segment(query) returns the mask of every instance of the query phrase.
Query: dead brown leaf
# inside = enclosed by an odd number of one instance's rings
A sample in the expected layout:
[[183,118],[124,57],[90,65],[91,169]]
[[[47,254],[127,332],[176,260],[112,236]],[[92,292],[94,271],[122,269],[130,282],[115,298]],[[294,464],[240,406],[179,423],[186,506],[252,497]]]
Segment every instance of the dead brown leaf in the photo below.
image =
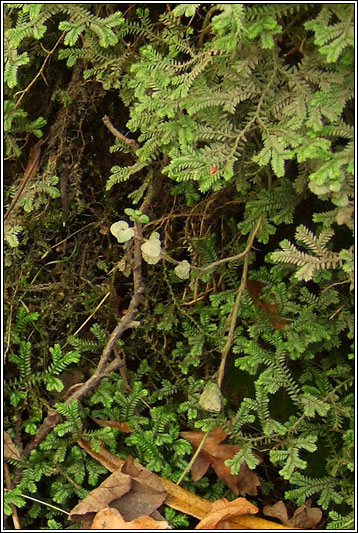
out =
[[141,516],[146,516],[152,514],[165,500],[167,493],[163,487],[158,476],[149,471],[130,457],[128,457],[124,464],[105,480],[100,486],[95,489],[70,512],[69,520],[80,521],[82,525],[88,527],[89,523],[93,520],[95,514],[103,509],[111,507],[118,511],[127,523]]
[[286,507],[283,501],[279,501],[274,504],[275,505],[269,506],[265,506],[263,509],[263,513],[267,516],[273,517],[276,518],[281,521],[281,523],[285,525],[289,525],[289,519]]
[[10,436],[7,432],[4,432],[4,458],[14,459],[18,461],[21,461],[22,459],[19,451],[14,444]]
[[[237,475],[233,475],[229,466],[225,466],[225,460],[233,458],[235,454],[239,452],[240,446],[236,445],[220,444],[227,436],[226,432],[220,428],[216,427],[210,431],[199,453],[192,466],[192,479],[196,481],[202,478],[205,474],[211,465],[219,478],[237,495],[245,496],[246,494],[253,495],[257,495],[257,488],[260,484],[259,480],[256,474],[248,468],[247,464],[243,463]],[[198,431],[190,431],[188,432],[181,432],[180,436],[189,441],[195,449],[199,446],[204,436],[204,432]]]
[[268,516],[274,517],[280,520],[282,524],[296,528],[305,529],[309,529],[314,527],[322,520],[322,511],[318,508],[311,508],[311,500],[309,500],[297,509],[291,518],[288,517],[286,506],[284,502],[280,501],[272,506],[265,506],[263,509],[263,513]]
[[[179,511],[199,519],[203,518],[212,510],[212,502],[209,501],[186,490],[169,480],[153,474],[153,476],[159,479],[167,493],[165,504]],[[263,529],[261,530],[274,529],[295,529],[291,526],[285,526],[265,519],[250,515],[242,515],[231,518],[232,529],[254,530]],[[101,443],[99,452],[94,452],[89,443],[83,440],[78,440],[77,443],[91,456],[111,472],[115,472],[117,469],[121,468],[125,461],[107,451]],[[91,520],[87,526],[82,529],[90,529],[92,520]],[[153,518],[156,512],[152,512]]]
[[288,525],[288,516],[286,506],[282,501],[278,501],[280,502],[277,502],[273,505],[265,505],[265,506],[262,511],[266,516],[272,516],[272,518],[278,518],[282,524]]
[[[184,489],[171,481],[152,474],[160,480],[168,494],[165,503],[175,509],[200,519],[208,513],[211,507],[211,502],[192,493]],[[95,452],[91,447],[89,443],[83,440],[77,440],[78,445],[85,449],[87,453],[103,466],[111,472],[114,472],[124,464],[124,460],[121,459],[107,451],[101,443],[99,452]]]
[[308,529],[315,527],[322,519],[322,512],[319,508],[311,507],[311,500],[309,500],[297,509],[291,519],[291,524],[295,527],[299,528]]
[[199,480],[204,476],[211,464],[211,460],[210,456],[201,450],[202,452],[203,453],[199,453],[191,468],[191,476],[194,482]]
[[232,529],[232,524],[229,519],[242,515],[253,514],[258,513],[258,508],[249,502],[244,498],[238,498],[230,502],[224,498],[213,502],[211,511],[197,524],[196,529]]
[[109,508],[105,508],[98,512],[95,517],[91,526],[91,529],[115,529],[119,530],[134,529],[138,529],[142,530],[149,529],[171,529],[167,521],[157,521],[149,516],[142,516],[130,521],[125,521],[121,514],[117,509]]
[[[279,306],[275,303],[269,303],[263,300],[264,294],[263,290],[265,286],[265,283],[255,280],[246,280],[246,287],[252,299],[254,304],[259,310],[264,312],[267,316],[274,328],[280,330],[284,328],[287,324],[287,322],[284,318],[280,316],[279,311]],[[274,296],[272,293],[270,297]]]
[[[207,437],[206,436],[205,446],[216,445],[226,439],[227,435],[223,429],[219,427],[214,427],[209,433]],[[197,448],[201,442],[204,433],[200,431],[187,431],[179,433],[181,436],[193,444],[194,447]]]
[[125,461],[121,459],[107,451],[101,443],[99,452],[95,452],[92,448],[90,442],[81,439],[76,442],[80,446],[91,456],[100,464],[106,468],[111,472],[115,472],[119,468],[121,468]]
[[119,430],[120,432],[125,433],[130,433],[133,431],[132,430],[127,423],[123,422],[113,421],[115,420],[109,420],[105,421],[100,419],[94,418],[91,417],[93,421],[97,423],[99,426],[104,427],[113,427]]
[[125,494],[129,492],[131,488],[131,477],[123,473],[120,468],[112,474],[102,483],[97,488],[90,492],[88,496],[78,503],[72,510],[69,516],[69,520],[82,522],[85,521],[86,525],[93,520],[95,514],[103,509],[108,507],[111,502],[120,498]]
[[159,478],[136,461],[132,457],[128,457],[122,468],[122,473],[129,475],[131,478],[131,490],[119,499],[112,502],[111,506],[119,510],[123,517],[128,521],[143,515],[150,515],[161,506],[166,498],[167,494]]

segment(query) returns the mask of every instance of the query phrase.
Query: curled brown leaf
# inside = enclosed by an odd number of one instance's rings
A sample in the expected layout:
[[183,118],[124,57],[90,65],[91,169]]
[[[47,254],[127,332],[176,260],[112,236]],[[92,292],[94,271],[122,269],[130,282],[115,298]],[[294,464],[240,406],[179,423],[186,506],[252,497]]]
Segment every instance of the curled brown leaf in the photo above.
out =
[[231,529],[230,518],[231,518],[243,515],[254,514],[258,512],[258,508],[249,502],[244,498],[238,498],[230,502],[224,498],[213,502],[211,511],[197,524],[196,529]]
[[142,530],[151,529],[171,529],[167,521],[157,521],[149,516],[141,516],[130,521],[125,521],[121,514],[117,509],[111,508],[105,508],[97,513],[91,525],[91,529],[98,529],[102,530],[106,529],[119,530],[125,530],[138,529]]
[[[215,427],[209,433],[201,449],[192,466],[191,474],[194,481],[201,479],[206,473],[210,465],[214,469],[218,477],[237,495],[245,496],[246,494],[253,495],[257,495],[257,488],[260,484],[259,480],[256,474],[248,468],[247,464],[243,463],[240,468],[239,473],[235,475],[231,474],[231,468],[225,464],[225,461],[234,457],[241,449],[239,445],[222,444],[222,442],[227,436],[226,432],[219,427]],[[199,446],[204,436],[204,432],[198,431],[191,431],[189,432],[181,432],[180,435],[191,443],[195,449]]]

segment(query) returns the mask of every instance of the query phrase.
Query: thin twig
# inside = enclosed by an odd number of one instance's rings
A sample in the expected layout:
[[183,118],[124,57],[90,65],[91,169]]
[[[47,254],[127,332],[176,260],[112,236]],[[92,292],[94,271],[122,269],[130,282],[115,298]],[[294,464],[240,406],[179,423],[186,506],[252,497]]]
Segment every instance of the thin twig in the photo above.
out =
[[102,117],[102,121],[115,137],[117,137],[122,142],[126,145],[129,146],[135,153],[140,147],[140,145],[134,139],[130,139],[123,135],[120,131],[116,129],[112,123],[107,115],[106,115]]
[[323,293],[328,290],[335,286],[341,285],[343,284],[350,283],[350,281],[352,280],[348,279],[341,282],[338,282],[331,284],[324,289],[322,290],[322,294]]
[[15,109],[17,108],[25,95],[30,89],[36,81],[43,73],[43,71],[49,59],[63,39],[65,35],[65,32],[63,32],[52,49],[48,53],[38,73],[37,74],[25,89],[15,94],[16,97],[16,95],[21,93],[21,95],[15,105]]
[[36,175],[40,163],[41,155],[41,146],[44,141],[40,140],[32,147],[30,149],[28,162],[24,174],[24,176],[18,188],[16,193],[11,202],[4,216],[4,220],[6,220],[14,208],[25,188],[27,183]]
[[[250,237],[247,245],[244,251],[236,255],[221,259],[210,264],[204,267],[198,267],[191,264],[191,269],[201,272],[206,272],[217,266],[230,262],[232,262],[245,257],[252,247],[251,237]],[[182,262],[176,260],[171,257],[165,252],[162,249],[161,253],[161,257],[167,261],[173,264],[177,265]],[[261,218],[260,221],[257,225],[255,231],[254,229],[255,235],[261,223]]]
[[[8,464],[6,460],[4,462],[4,466],[5,480],[7,488],[6,487],[5,491],[11,491],[12,489],[12,482],[11,478]],[[14,529],[19,530],[21,529],[16,506],[12,503],[10,503],[10,507],[12,512],[12,518],[14,526]]]
[[257,233],[261,225],[262,219],[261,215],[256,226],[250,235],[246,249],[246,253],[244,261],[243,270],[239,287],[234,306],[230,315],[230,327],[226,342],[222,352],[221,360],[218,373],[217,383],[220,390],[224,375],[226,362],[234,337],[234,333],[236,325],[237,317],[242,296],[244,289],[245,289],[247,276],[249,263],[249,253]]
[[214,12],[220,10],[220,7],[215,5],[210,8],[207,13],[204,19],[201,30],[200,29],[200,34],[198,42],[198,48],[202,48],[205,34],[211,29],[209,23],[210,18]]
[[106,345],[103,350],[98,364],[95,373],[84,383],[82,387],[73,393],[65,403],[69,403],[81,397],[96,386],[105,374],[108,375],[108,372],[112,367],[117,368],[124,365],[124,360],[115,359],[112,363],[107,364],[109,358],[112,352],[115,343],[120,336],[128,329],[135,328],[141,325],[139,321],[134,320],[142,300],[144,290],[142,276],[142,263],[141,246],[143,238],[142,235],[142,228],[141,224],[134,222],[135,232],[133,242],[133,295],[127,310],[113,331]]
[[25,457],[28,457],[31,451],[36,448],[39,443],[44,439],[52,428],[55,427],[59,420],[59,416],[55,409],[49,408],[47,416],[37,431],[33,440],[28,443],[23,452]]
[[[50,507],[63,513],[67,515],[71,514],[67,512],[60,508],[48,503],[38,499],[25,495],[21,493],[19,496],[23,497],[23,498],[31,500],[46,506]],[[5,491],[8,491],[10,489],[5,489]]]
[[[66,242],[70,239],[75,235],[83,231],[88,228],[88,227],[99,223],[95,222],[91,222],[86,225],[78,230],[77,230],[62,240],[56,243],[49,248],[52,249],[57,247]],[[43,256],[41,256],[41,259],[43,259],[50,253],[47,250]]]
[[207,437],[210,431],[209,429],[203,436],[201,441],[198,447],[192,457],[190,461],[184,470],[180,477],[176,483],[178,485],[179,485],[185,476],[191,469],[204,444]]
[[[8,322],[8,330],[6,334],[5,341],[6,349],[4,350],[3,359],[3,364],[5,365],[7,354],[10,348],[11,336],[12,315],[13,313],[13,305],[14,304],[10,303],[9,317]],[[16,294],[17,289],[16,287],[15,294]]]
[[[141,254],[142,234],[141,224],[135,223],[135,235],[133,241],[133,284],[134,286],[132,299],[126,312],[121,319],[112,332],[102,353],[96,369],[93,375],[70,395],[64,403],[67,405],[81,398],[96,386],[105,377],[115,370],[124,365],[124,360],[116,358],[108,364],[108,362],[117,339],[121,337],[126,330],[138,327],[141,323],[135,320],[142,298],[144,289],[142,278],[142,258]],[[27,446],[24,451],[25,456],[28,456],[31,451],[45,438],[48,433],[59,421],[60,417],[54,409],[49,409],[48,414],[44,421],[39,428],[33,440]]]
[[[73,334],[73,336],[76,336],[83,328],[88,322],[95,314],[100,308],[108,297],[110,296],[110,291],[106,293],[106,294],[102,299],[95,309],[89,316],[82,324]],[[67,343],[62,347],[64,348],[69,344]]]

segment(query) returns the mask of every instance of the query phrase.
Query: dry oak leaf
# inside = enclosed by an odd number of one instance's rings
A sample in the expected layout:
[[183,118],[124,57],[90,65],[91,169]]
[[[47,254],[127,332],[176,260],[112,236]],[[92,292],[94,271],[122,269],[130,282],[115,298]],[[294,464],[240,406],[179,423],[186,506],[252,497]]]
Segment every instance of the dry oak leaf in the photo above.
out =
[[129,456],[122,466],[107,478],[100,486],[95,489],[71,511],[69,519],[75,521],[81,521],[82,525],[88,527],[88,524],[92,522],[94,515],[104,508],[112,507],[119,511],[126,521],[129,521],[140,516],[152,514],[165,500],[167,493],[161,484],[160,479],[144,467],[135,461]]
[[311,508],[311,500],[309,500],[297,509],[291,518],[288,517],[286,506],[284,502],[280,501],[271,506],[265,506],[263,509],[263,513],[267,516],[273,517],[279,519],[281,523],[287,526],[291,526],[297,528],[307,529],[312,528],[320,522],[322,518],[322,511],[318,508]]
[[18,461],[21,461],[22,459],[19,451],[14,444],[11,438],[7,432],[4,432],[4,458],[14,459]]
[[295,512],[290,521],[292,526],[299,528],[308,529],[315,527],[322,519],[322,513],[321,509],[314,507],[311,508],[311,500],[308,500],[305,504],[301,505]]
[[125,520],[129,521],[140,516],[145,516],[150,515],[163,504],[167,496],[167,493],[158,477],[139,463],[129,456],[126,460],[122,467],[122,473],[131,476],[131,490],[120,498],[112,502],[110,506],[114,507],[121,513]]
[[286,507],[283,501],[279,501],[274,504],[275,505],[269,506],[265,506],[263,509],[263,513],[267,516],[273,517],[279,519],[283,525],[290,525],[289,523],[289,519]]
[[[199,453],[192,466],[191,473],[193,481],[201,479],[205,474],[211,465],[219,478],[237,495],[245,496],[247,494],[254,496],[257,494],[257,487],[261,485],[256,474],[248,468],[247,464],[243,463],[240,468],[239,473],[235,475],[231,474],[231,468],[225,465],[225,460],[233,458],[235,454],[239,452],[240,446],[236,445],[220,444],[227,436],[226,432],[219,427],[215,427],[209,433]],[[189,441],[195,449],[199,446],[204,435],[204,432],[198,431],[189,431],[187,432],[181,432],[180,436]]]
[[[167,493],[165,504],[175,509],[200,519],[206,515],[211,510],[211,502],[192,493],[184,489],[171,481],[153,474],[159,479]],[[94,452],[89,443],[83,440],[78,440],[77,443],[92,457],[111,472],[113,472],[122,467],[124,461],[106,450],[102,444],[100,444],[100,452]]]
[[111,508],[105,508],[98,512],[95,517],[91,526],[91,529],[97,529],[101,530],[108,529],[123,530],[138,529],[142,530],[149,529],[171,529],[167,521],[157,521],[149,516],[141,516],[131,521],[125,521],[121,514],[117,509]]
[[76,521],[81,521],[83,528],[84,522],[88,526],[89,521],[91,523],[95,514],[105,508],[107,508],[112,501],[120,498],[125,494],[129,492],[131,488],[131,476],[122,473],[121,468],[119,468],[95,489],[88,494],[88,496],[78,503],[72,510],[69,516],[69,520]]
[[[158,478],[167,492],[167,496],[165,500],[165,504],[188,515],[196,517],[200,520],[206,516],[210,511],[213,503],[186,490],[169,480],[152,474]],[[288,529],[293,530],[292,526],[286,526],[251,515],[242,515],[231,519],[233,529],[254,530],[281,529]],[[91,447],[86,441],[78,440],[78,444],[92,457],[110,471],[113,472],[122,467],[124,461],[106,450],[101,444],[100,447],[100,452],[94,452]],[[157,518],[156,511],[151,514],[153,518],[160,520],[159,515]],[[91,521],[87,527],[81,529],[90,529],[91,525]]]
[[244,498],[238,498],[230,502],[224,498],[214,502],[212,505],[211,511],[198,523],[195,529],[232,529],[232,525],[230,522],[230,518],[245,515],[258,513],[258,508],[249,502]]

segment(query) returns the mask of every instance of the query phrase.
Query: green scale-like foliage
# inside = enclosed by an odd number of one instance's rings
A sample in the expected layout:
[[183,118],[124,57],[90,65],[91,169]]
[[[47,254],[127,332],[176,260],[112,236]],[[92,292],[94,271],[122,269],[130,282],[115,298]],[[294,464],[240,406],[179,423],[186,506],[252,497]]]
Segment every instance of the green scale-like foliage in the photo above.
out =
[[57,376],[62,372],[70,365],[79,362],[80,354],[78,351],[69,351],[63,354],[59,344],[49,348],[51,361],[45,369],[34,371],[32,367],[32,345],[30,341],[23,340],[27,328],[35,323],[38,318],[38,313],[27,313],[23,308],[19,308],[16,317],[16,321],[12,333],[12,342],[14,346],[18,345],[17,353],[9,353],[9,360],[17,366],[18,370],[18,376],[12,380],[9,380],[6,385],[7,389],[10,393],[10,400],[13,405],[17,405],[29,396],[33,387],[44,386],[49,391],[59,391],[63,390],[63,385],[61,381]]
[[[318,359],[314,356],[315,346],[320,345],[324,353],[324,346],[340,345],[339,332],[333,323],[329,323],[328,316],[338,301],[336,291],[331,288],[329,296],[325,292],[319,299],[304,288],[301,289],[302,306],[291,307],[291,312],[285,315],[288,321],[292,315],[292,322],[283,329],[274,333],[265,331],[248,339],[246,335],[239,334],[233,351],[240,356],[236,360],[237,366],[255,376],[255,402],[244,403],[246,408],[242,414],[252,422],[254,415],[262,428],[263,434],[269,436],[269,440],[276,443],[270,454],[271,461],[282,466],[280,471],[281,475],[300,488],[288,490],[285,497],[295,499],[299,504],[313,494],[322,492],[318,503],[325,509],[330,508],[331,502],[339,503],[344,500],[339,495],[340,481],[336,478],[331,465],[338,448],[346,448],[339,434],[343,427],[349,427],[352,420],[352,405],[345,390],[353,384],[349,362],[343,358],[339,361],[327,355]],[[305,461],[300,457],[304,451],[321,455],[322,451],[317,445],[318,440],[325,440],[332,450],[326,459],[326,471],[331,477],[318,480],[313,480],[298,473],[297,469],[307,469],[306,453],[303,454]],[[269,406],[275,409],[274,397],[284,389],[290,399],[292,415],[285,420],[276,421]],[[233,428],[241,442],[249,442],[251,447],[257,445],[261,438],[258,433],[258,442],[254,436],[245,435],[241,429],[243,425],[239,418],[243,405],[238,412]],[[303,373],[299,370],[301,366],[299,361],[312,361]],[[289,300],[285,308],[290,309]]]

